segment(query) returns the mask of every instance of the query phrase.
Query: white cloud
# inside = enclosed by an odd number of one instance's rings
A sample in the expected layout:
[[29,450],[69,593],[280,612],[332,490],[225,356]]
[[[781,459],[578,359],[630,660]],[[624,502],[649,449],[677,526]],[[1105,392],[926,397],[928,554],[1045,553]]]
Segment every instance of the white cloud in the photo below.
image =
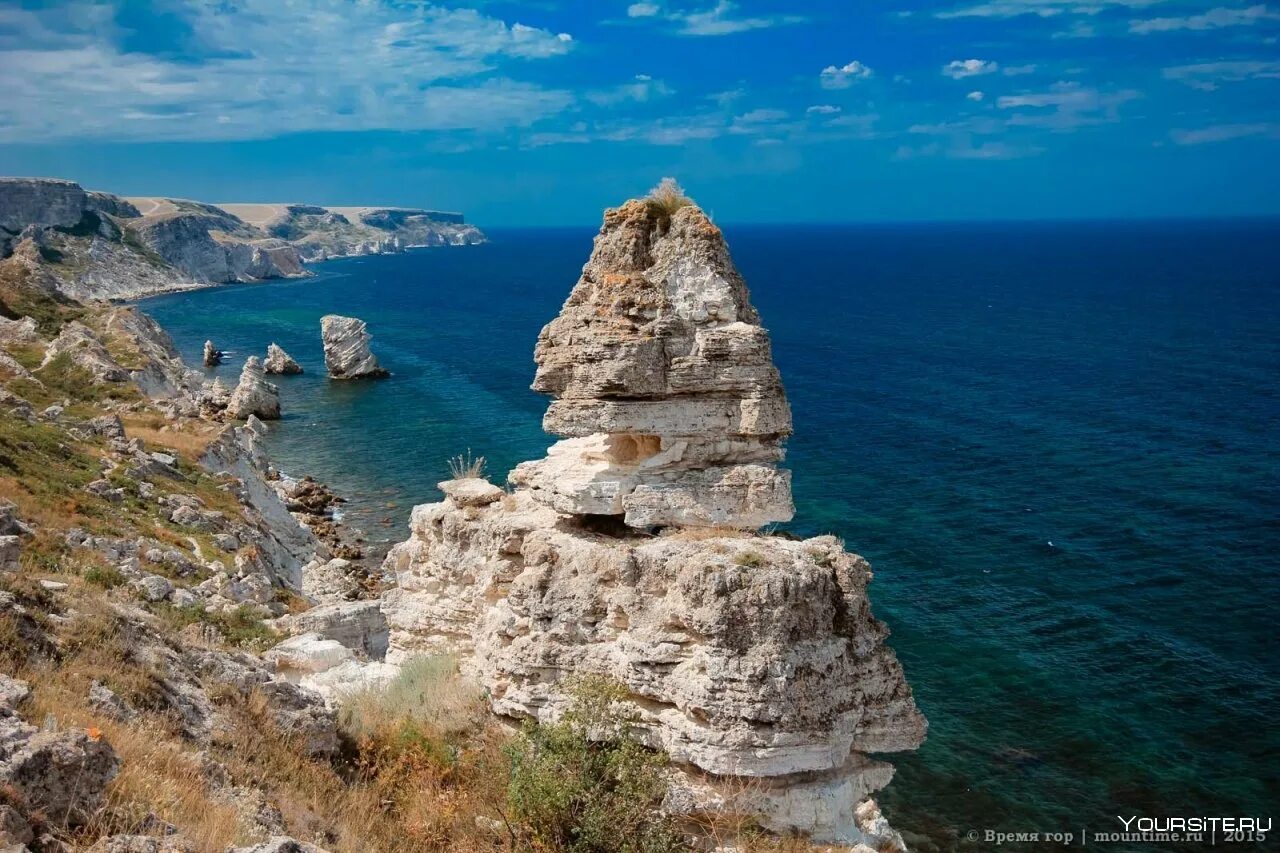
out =
[[646,103],[669,95],[675,92],[664,81],[651,79],[645,75],[638,75],[634,81],[607,88],[588,91],[584,96],[589,101],[599,106],[609,107],[627,103]]
[[1215,8],[1201,14],[1179,17],[1165,17],[1131,21],[1129,27],[1130,32],[1141,34],[1182,30],[1207,30],[1238,26],[1251,26],[1261,21],[1280,19],[1280,13],[1273,12],[1265,5],[1260,4],[1241,9],[1222,7]]
[[679,10],[665,7],[657,3],[649,2],[634,3],[628,7],[627,12],[629,18],[654,18],[676,24],[675,34],[689,36],[720,36],[784,25],[801,23],[807,20],[805,16],[792,14],[778,14],[747,16],[739,16],[737,3],[727,0],[719,0],[713,6],[697,11]]
[[1182,82],[1194,88],[1209,91],[1216,90],[1220,82],[1238,82],[1251,79],[1280,79],[1280,61],[1222,61],[1169,67],[1163,70],[1163,76],[1167,79]]
[[937,12],[936,17],[944,19],[970,17],[995,18],[1011,18],[1026,15],[1033,15],[1046,18],[1067,14],[1096,15],[1113,8],[1141,8],[1157,4],[1164,0],[995,0],[985,3]]
[[106,3],[83,3],[52,10],[5,12],[0,21],[0,63],[5,69],[6,95],[0,99],[0,142],[64,138],[226,139],[267,137],[287,132],[384,129],[493,131],[528,125],[571,104],[572,94],[513,79],[501,73],[515,62],[556,57],[572,49],[572,37],[520,23],[509,24],[474,10],[402,5],[385,0],[308,0],[287,5],[269,0],[243,0],[234,6],[200,0],[173,0],[168,9],[192,34],[182,59],[123,48],[124,33],[114,27],[114,9]]
[[1069,131],[1084,126],[1113,122],[1119,120],[1119,106],[1142,96],[1137,90],[1127,89],[1104,92],[1094,88],[1083,87],[1079,83],[1059,81],[1052,86],[1049,91],[1005,96],[997,98],[997,107],[1003,110],[1030,109],[1034,112],[1020,112],[1009,117],[1005,122],[1010,126],[1038,127],[1056,131]]
[[941,69],[943,75],[957,80],[969,77],[993,73],[999,69],[998,62],[973,59],[953,60]]
[[1020,76],[1034,73],[1038,67],[1035,63],[1017,66],[1007,66],[1002,69],[1002,73],[1006,76]]
[[828,104],[822,104],[818,105],[812,105],[807,108],[806,112],[810,114],[827,115],[835,114],[841,112],[842,107]]
[[980,102],[985,98],[984,92],[975,90],[970,92],[966,96],[967,99],[975,102]]
[[832,89],[843,89],[852,86],[857,80],[866,79],[873,75],[873,70],[859,61],[855,60],[840,67],[832,65],[823,69],[820,74],[820,82],[823,88]]
[[1242,123],[1216,125],[1193,130],[1174,130],[1169,135],[1176,144],[1186,146],[1222,142],[1245,138],[1261,136],[1280,140],[1280,124],[1270,123]]

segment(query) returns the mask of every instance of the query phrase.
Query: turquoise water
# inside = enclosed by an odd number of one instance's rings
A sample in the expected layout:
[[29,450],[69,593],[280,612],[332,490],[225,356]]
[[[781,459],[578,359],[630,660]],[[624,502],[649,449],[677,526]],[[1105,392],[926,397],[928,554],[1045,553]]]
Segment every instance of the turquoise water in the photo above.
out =
[[[993,844],[965,840],[971,830],[1076,832],[1121,830],[1115,816],[1269,816],[1280,802],[1276,604],[1280,585],[1280,223],[1239,222],[725,229],[772,339],[796,418],[787,464],[794,470],[798,534],[834,532],[874,563],[872,596],[932,727],[918,753],[892,758],[900,773],[880,800],[894,823],[942,849],[988,850]],[[486,455],[498,477],[519,461],[540,456],[550,442],[538,425],[546,401],[529,390],[535,334],[557,311],[590,251],[591,230],[494,231],[491,245],[330,262],[312,279],[163,296],[145,302],[194,365],[206,336],[237,355],[217,371],[232,383],[245,356],[276,340],[304,365],[306,375],[280,378],[286,419],[271,429],[270,448],[284,470],[314,473],[353,499],[348,514],[375,538],[400,539],[412,504],[436,499],[448,456],[467,450]],[[331,311],[367,319],[375,351],[394,376],[380,383],[331,383],[323,378],[318,319]],[[1096,850],[1154,849],[1109,843]],[[1051,849],[1035,842],[1000,849]]]

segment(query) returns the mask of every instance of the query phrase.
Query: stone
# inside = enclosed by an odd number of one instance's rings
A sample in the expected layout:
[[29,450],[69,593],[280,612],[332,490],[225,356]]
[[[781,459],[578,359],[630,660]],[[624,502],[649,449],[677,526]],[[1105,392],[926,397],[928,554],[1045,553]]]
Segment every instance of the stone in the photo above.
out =
[[131,584],[143,599],[150,602],[158,602],[167,599],[174,590],[172,582],[162,576],[153,574],[142,577]]
[[63,591],[67,589],[69,585],[64,582],[42,579],[39,582],[40,586],[46,590],[53,592]]
[[387,651],[389,641],[388,624],[377,600],[338,602],[320,605],[289,617],[289,628],[293,631],[316,634],[320,637],[336,641],[370,659],[381,659]]
[[22,546],[20,537],[15,535],[0,536],[0,572],[14,572],[21,568],[20,559]]
[[327,602],[346,600],[354,597],[360,590],[353,575],[354,565],[350,560],[343,558],[335,558],[327,560],[315,560],[302,568],[302,592],[310,601]]
[[31,690],[27,682],[0,673],[0,711],[9,712],[14,710],[29,697]]
[[226,410],[227,417],[239,420],[245,419],[252,415],[263,420],[280,419],[281,412],[278,386],[266,381],[262,364],[256,356],[250,356],[243,367],[239,381],[229,400]]
[[456,506],[484,506],[499,500],[505,495],[505,491],[481,478],[465,478],[449,480],[437,485]]
[[26,535],[34,532],[32,527],[17,517],[17,506],[9,501],[0,501],[0,535]]
[[326,639],[315,633],[305,633],[285,640],[265,652],[262,658],[273,663],[282,675],[295,681],[303,675],[324,671],[353,658],[352,650],[336,640]]
[[263,363],[264,371],[269,374],[294,375],[303,373],[302,367],[285,351],[275,343],[271,343],[268,347],[266,358]]
[[39,731],[9,717],[0,721],[0,782],[18,793],[29,808],[43,813],[51,825],[78,826],[87,822],[102,802],[106,786],[117,774],[120,762],[112,748],[98,737],[82,730],[56,731]]
[[685,206],[666,218],[641,200],[607,212],[591,256],[559,316],[542,330],[535,349],[536,373],[533,388],[555,397],[543,420],[546,431],[563,436],[543,460],[521,464],[511,475],[512,483],[530,489],[538,500],[566,514],[616,515],[631,527],[695,526],[752,528],[792,519],[793,511],[789,473],[775,467],[783,456],[782,442],[792,431],[791,416],[778,372],[772,363],[769,340],[720,232],[695,205]]
[[137,713],[133,708],[114,692],[98,681],[94,681],[90,687],[88,697],[90,706],[108,718],[120,722],[128,722],[136,718]]
[[87,202],[86,192],[75,182],[61,179],[0,177],[0,227],[15,234],[30,225],[61,227],[69,228],[79,224]]
[[88,848],[88,853],[193,853],[197,848],[185,839],[168,836],[161,837],[142,835],[115,835],[100,839]]
[[34,833],[30,824],[16,809],[9,805],[0,805],[0,850],[9,851],[26,851],[25,846],[34,839]]
[[337,315],[327,315],[321,318],[322,339],[326,368],[330,377],[339,379],[358,378],[375,378],[388,376],[389,372],[382,368],[369,348],[370,337],[365,322],[356,318]]
[[302,842],[288,836],[274,836],[267,841],[250,847],[241,847],[232,849],[229,853],[329,853],[326,850],[310,843]]
[[792,517],[789,477],[777,467],[792,420],[764,331],[717,228],[692,204],[667,216],[638,200],[608,213],[591,258],[559,316],[538,336],[535,388],[553,395],[543,427],[564,437],[541,461],[520,464],[509,476],[514,491],[497,497],[484,481],[446,481],[444,501],[413,508],[408,539],[390,549],[382,570],[396,582],[382,597],[391,637],[385,661],[395,666],[418,654],[458,654],[463,671],[485,689],[492,710],[505,717],[555,720],[570,707],[573,680],[590,673],[621,684],[637,735],[672,758],[668,809],[681,814],[748,813],[772,831],[852,844],[891,839],[867,813],[859,824],[859,805],[893,778],[893,766],[870,755],[916,749],[928,729],[867,595],[871,567],[831,535],[803,540],[754,532],[758,526]]
[[216,348],[211,340],[206,340],[203,347],[202,362],[205,367],[214,367],[220,365],[224,358],[224,352]]
[[85,486],[85,491],[103,498],[110,502],[117,503],[123,501],[125,493],[123,488],[116,487],[108,480],[104,479],[100,479],[89,483]]
[[41,367],[46,367],[61,357],[65,357],[71,365],[84,369],[92,376],[95,382],[119,383],[130,380],[130,374],[116,362],[94,332],[82,323],[74,320],[63,324],[58,336],[51,342],[45,353]]

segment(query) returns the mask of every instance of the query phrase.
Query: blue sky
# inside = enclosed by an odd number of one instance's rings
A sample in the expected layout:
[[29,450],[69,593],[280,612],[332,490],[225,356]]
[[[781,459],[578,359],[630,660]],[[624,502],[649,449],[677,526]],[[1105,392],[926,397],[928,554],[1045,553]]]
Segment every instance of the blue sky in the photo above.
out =
[[583,224],[598,221],[600,211],[672,174],[721,221],[754,222],[1280,214],[1280,1],[1082,0],[927,0],[879,3],[688,0],[411,3],[373,0],[165,0],[46,3],[0,1],[0,174],[52,174],[123,194],[165,194],[219,201],[293,201],[419,205],[463,210],[478,224]]

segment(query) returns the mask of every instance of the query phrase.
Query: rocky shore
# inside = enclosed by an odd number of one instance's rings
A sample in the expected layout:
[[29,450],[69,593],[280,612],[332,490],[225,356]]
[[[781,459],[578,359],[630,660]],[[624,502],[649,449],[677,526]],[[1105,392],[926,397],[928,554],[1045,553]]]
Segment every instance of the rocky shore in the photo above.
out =
[[484,234],[459,214],[400,208],[324,208],[306,205],[215,205],[187,200],[151,197],[126,198],[84,189],[72,181],[45,178],[0,178],[0,259],[20,252],[39,257],[50,276],[50,283],[61,295],[74,300],[122,300],[216,284],[306,276],[303,263],[354,255],[393,253],[416,247],[473,245],[484,241]]
[[[0,744],[0,849],[51,851],[297,851],[538,849],[554,791],[530,808],[518,757],[533,734],[514,735],[496,721],[534,721],[558,738],[613,739],[626,754],[662,756],[661,775],[582,783],[593,798],[601,784],[642,826],[671,825],[661,849],[756,848],[744,825],[850,845],[857,853],[906,850],[870,797],[894,772],[874,754],[917,748],[927,728],[867,597],[870,567],[831,536],[799,541],[759,529],[792,516],[789,472],[780,467],[792,419],[765,330],[719,231],[695,205],[633,201],[607,213],[591,257],[563,309],[537,339],[535,388],[553,397],[543,425],[560,438],[544,458],[517,466],[506,490],[461,461],[440,502],[414,508],[408,538],[383,558],[334,516],[341,498],[318,481],[282,476],[262,450],[263,420],[280,416],[278,390],[266,374],[289,374],[297,364],[272,344],[266,363],[250,355],[234,390],[185,366],[167,335],[142,312],[75,295],[109,276],[108,296],[143,290],[159,279],[125,280],[136,262],[173,277],[177,262],[133,244],[130,202],[43,180],[8,186],[38,223],[5,212],[10,253],[0,261]],[[334,376],[383,375],[360,320],[331,316],[325,332],[327,367]],[[609,684],[607,710],[621,729],[573,728],[590,679]],[[59,269],[85,238],[84,270]],[[93,213],[94,236],[65,230]]]

